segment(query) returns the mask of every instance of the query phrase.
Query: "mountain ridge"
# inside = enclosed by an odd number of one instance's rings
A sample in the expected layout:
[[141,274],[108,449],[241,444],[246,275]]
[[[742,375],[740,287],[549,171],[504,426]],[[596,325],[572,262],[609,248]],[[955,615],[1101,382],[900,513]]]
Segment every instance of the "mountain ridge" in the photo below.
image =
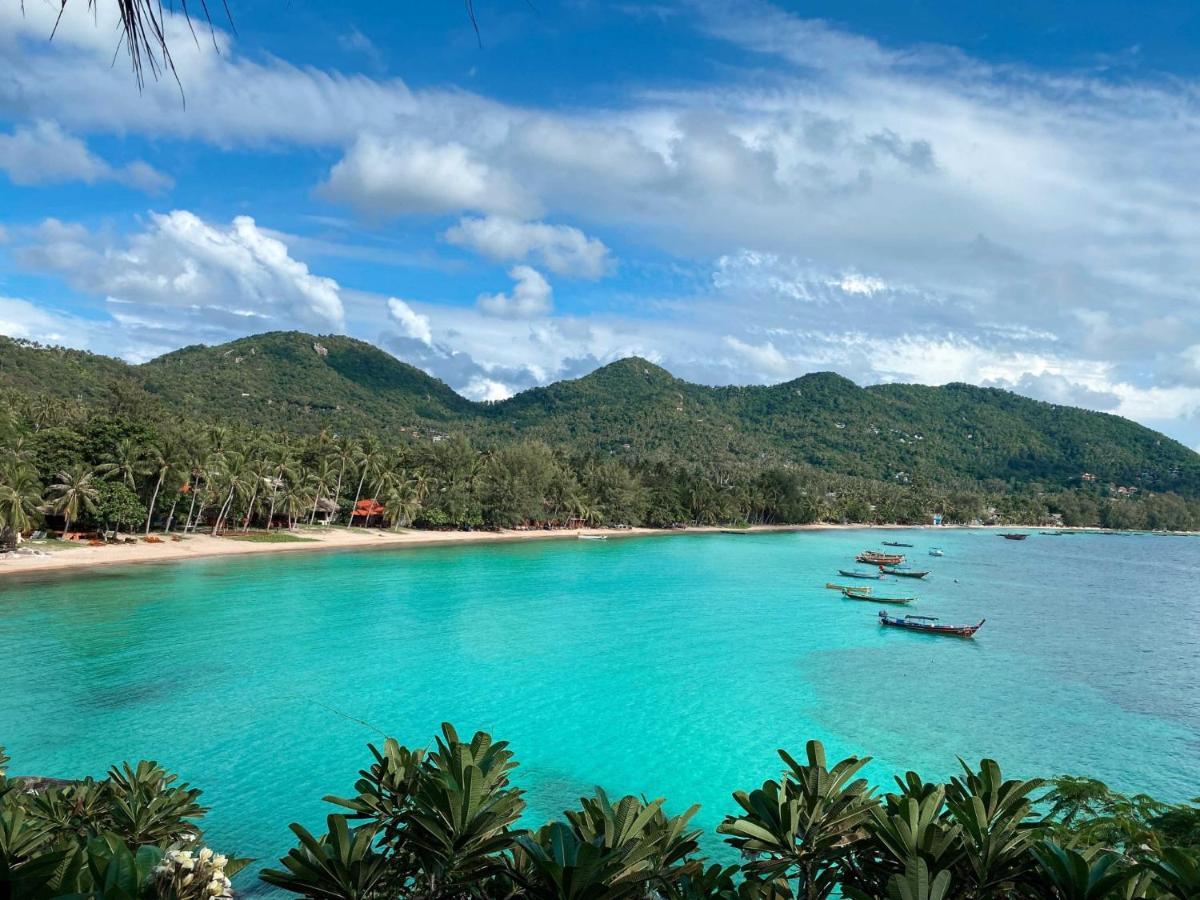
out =
[[483,443],[535,438],[568,451],[729,465],[790,464],[830,468],[844,474],[894,482],[967,480],[1077,486],[1085,472],[1107,482],[1200,497],[1200,455],[1169,437],[1117,416],[1047,403],[997,389],[956,383],[942,386],[885,384],[862,387],[833,372],[810,373],[776,385],[710,386],[689,383],[640,356],[616,360],[578,378],[531,388],[503,401],[477,402],[460,396],[445,383],[368,342],[344,336],[271,331],[214,346],[190,345],[137,365],[83,351],[42,347],[0,337],[0,386],[29,395],[49,394],[97,405],[123,395],[129,403],[161,404],[164,413],[311,433],[323,428],[409,438],[461,431]]

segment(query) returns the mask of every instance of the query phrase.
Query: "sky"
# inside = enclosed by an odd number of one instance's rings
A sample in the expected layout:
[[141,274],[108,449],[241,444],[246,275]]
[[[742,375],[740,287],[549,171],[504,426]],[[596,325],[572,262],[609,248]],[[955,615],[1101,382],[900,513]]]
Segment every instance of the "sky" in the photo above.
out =
[[643,3],[584,0],[475,0],[478,36],[462,4],[232,0],[210,29],[168,14],[167,31],[178,74],[137,84],[119,45],[112,3],[70,0],[52,40],[56,1],[0,2],[0,333],[143,361],[175,348],[283,328],[355,335],[429,371],[469,398],[488,401],[638,354],[693,382],[777,383],[831,369],[860,382],[974,383],[1129,417],[1200,448],[1200,11],[1187,2],[949,2],[694,0]]

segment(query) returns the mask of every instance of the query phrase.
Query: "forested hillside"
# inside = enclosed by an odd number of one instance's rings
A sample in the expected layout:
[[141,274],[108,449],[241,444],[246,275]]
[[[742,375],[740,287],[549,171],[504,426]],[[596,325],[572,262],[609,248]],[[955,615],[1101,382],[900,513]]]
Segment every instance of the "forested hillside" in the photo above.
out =
[[367,343],[344,337],[277,331],[214,347],[190,346],[137,366],[100,356],[0,339],[0,385],[32,399],[50,397],[87,404],[102,403],[201,421],[218,421],[310,435],[325,429],[348,434],[374,434],[389,440],[422,440],[459,431],[484,446],[533,438],[572,453],[598,453],[642,462],[729,467],[795,465],[896,484],[977,482],[988,485],[1078,487],[1085,472],[1101,483],[1200,497],[1200,456],[1172,439],[1119,417],[1039,402],[1000,390],[953,384],[941,387],[884,385],[862,388],[833,373],[815,373],[775,386],[709,387],[685,382],[637,357],[614,362],[582,378],[536,388],[499,403],[479,404],[460,397],[449,386]]

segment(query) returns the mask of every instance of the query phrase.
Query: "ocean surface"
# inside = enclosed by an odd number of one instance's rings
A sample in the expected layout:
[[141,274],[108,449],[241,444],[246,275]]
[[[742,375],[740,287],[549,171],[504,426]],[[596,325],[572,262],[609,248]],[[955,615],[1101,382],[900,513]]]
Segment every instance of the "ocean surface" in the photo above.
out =
[[[669,810],[703,804],[695,822],[710,831],[733,806],[730,794],[776,776],[780,746],[802,756],[806,739],[823,740],[831,756],[871,755],[870,777],[886,786],[892,773],[914,768],[931,777],[954,774],[958,758],[994,757],[1011,776],[1088,774],[1121,789],[1177,800],[1200,795],[1200,539],[1143,535],[1042,536],[1012,543],[987,530],[678,535],[590,542],[554,541],[359,552],[317,552],[95,570],[87,575],[0,580],[0,738],[17,773],[67,777],[101,774],[116,761],[154,758],[204,790],[209,844],[271,863],[292,844],[288,823],[323,824],[325,793],[347,795],[382,732],[415,746],[429,743],[444,720],[466,733],[483,728],[510,742],[520,762],[515,781],[527,791],[528,824],[540,824],[601,784],[611,792],[667,797]],[[880,628],[875,604],[848,601],[823,586],[862,549],[884,540],[911,541],[910,560],[933,573],[924,581],[860,582],[921,598],[912,610],[958,624],[988,620],[972,642]]]

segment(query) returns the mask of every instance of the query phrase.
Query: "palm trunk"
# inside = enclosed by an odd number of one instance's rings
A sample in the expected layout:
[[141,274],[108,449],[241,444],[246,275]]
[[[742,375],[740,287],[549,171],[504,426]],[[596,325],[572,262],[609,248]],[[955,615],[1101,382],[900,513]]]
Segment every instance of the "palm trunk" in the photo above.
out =
[[358,502],[360,498],[362,486],[366,476],[365,468],[357,488],[353,506],[348,517],[347,529],[348,528],[352,527],[354,517]]
[[231,485],[227,498],[220,510],[216,521],[213,527],[212,534],[216,535],[221,527],[227,514],[228,510],[232,503],[233,497],[237,485]]
[[154,490],[148,512],[145,528],[145,535],[149,537],[152,519],[158,495],[163,481],[165,477],[166,472],[165,468],[161,473]]
[[249,525],[253,510],[253,506],[257,495],[258,485],[256,484],[249,502],[243,525],[243,533],[248,533]]
[[165,530],[165,533],[170,533],[173,525],[175,513],[178,502],[178,497],[176,497],[172,504],[169,512]]
[[278,485],[276,482],[273,486],[269,513],[266,524],[266,529],[269,531],[273,523],[273,519],[277,497]]
[[321,492],[319,489],[315,495],[310,517],[309,525],[312,526],[314,523],[318,505],[321,498]]
[[334,496],[334,501],[340,510],[340,495],[346,464],[345,458],[342,461]]
[[[196,477],[196,484],[192,486],[191,493],[192,495],[187,518],[184,530],[186,534],[193,526],[192,517],[195,508],[197,496],[199,492],[199,486],[200,478]],[[189,476],[189,485],[193,477]]]

